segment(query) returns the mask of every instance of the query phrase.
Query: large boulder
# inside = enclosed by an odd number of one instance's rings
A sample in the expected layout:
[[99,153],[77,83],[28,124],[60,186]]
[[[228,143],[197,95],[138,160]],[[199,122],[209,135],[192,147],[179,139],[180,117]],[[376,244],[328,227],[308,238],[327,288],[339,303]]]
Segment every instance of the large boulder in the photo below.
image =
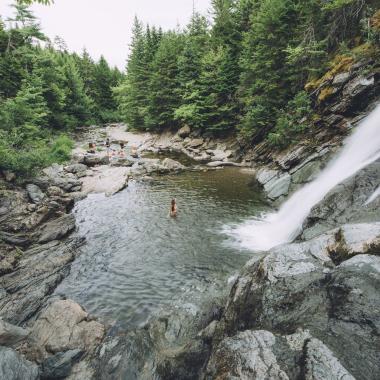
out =
[[[380,285],[380,257],[360,254],[335,267],[329,255],[329,244],[334,245],[334,236],[323,235],[310,241],[277,247],[262,259],[252,259],[246,266],[233,286],[224,314],[216,329],[215,338],[221,341],[225,335],[235,335],[239,330],[252,329],[264,329],[273,333],[288,334],[300,328],[309,330],[311,335],[323,342],[331,351],[344,368],[357,378],[374,380],[378,378],[380,373],[380,354],[378,350],[380,339],[377,332],[380,327],[378,315],[380,308],[380,298],[377,290]],[[364,250],[368,236],[361,241],[358,232],[349,244],[353,250]],[[329,368],[333,364],[324,362]],[[314,360],[324,361],[315,357]]]
[[110,161],[108,156],[94,155],[90,154],[92,155],[88,155],[84,156],[84,164],[88,166],[93,167],[91,166],[105,165],[109,164]]
[[161,163],[162,168],[164,171],[168,171],[170,172],[175,171],[179,171],[185,169],[185,166],[183,165],[179,162],[169,158],[165,158]]
[[86,172],[88,168],[86,165],[79,163],[75,163],[77,164],[72,164],[67,166],[64,168],[65,172],[75,174],[78,178],[83,177],[86,175]]
[[[88,313],[84,311],[82,307],[76,303],[70,300],[60,300],[53,303],[45,310],[41,314],[34,324],[31,329],[30,340],[32,346],[30,355],[42,355],[43,358],[47,358],[51,354],[55,354],[72,350],[78,350],[88,352],[92,350],[102,341],[105,331],[104,326],[98,322],[90,319]],[[67,357],[60,357],[56,358],[59,363],[62,359],[65,362],[72,356]]]
[[9,348],[1,347],[0,345],[0,379],[9,380],[39,380],[39,371],[38,366],[26,360],[22,357],[15,351]]
[[33,184],[28,184],[26,187],[26,189],[28,193],[28,195],[32,202],[37,204],[43,201],[45,197],[45,195],[42,191],[37,185]]
[[253,379],[272,380],[288,380],[302,378],[309,380],[338,380],[342,379],[354,380],[351,374],[346,370],[335,356],[321,341],[312,337],[308,331],[299,330],[292,335],[280,336],[264,330],[247,330],[222,340],[214,349],[209,360],[205,378],[210,379],[221,378],[249,380]]

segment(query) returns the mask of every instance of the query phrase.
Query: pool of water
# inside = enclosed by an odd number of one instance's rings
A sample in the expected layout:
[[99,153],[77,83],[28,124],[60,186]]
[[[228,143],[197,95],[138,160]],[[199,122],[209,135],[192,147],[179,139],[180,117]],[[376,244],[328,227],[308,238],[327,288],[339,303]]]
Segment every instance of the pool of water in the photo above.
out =
[[[103,195],[92,195],[77,204],[74,210],[79,227],[77,233],[87,239],[80,255],[72,266],[71,273],[58,288],[57,292],[77,301],[89,311],[105,321],[128,327],[136,327],[146,322],[150,315],[164,305],[182,296],[189,288],[206,287],[216,283],[227,284],[227,278],[236,272],[253,253],[239,250],[228,244],[228,237],[222,234],[223,225],[238,222],[267,209],[261,193],[250,185],[252,175],[232,168],[207,172],[187,172],[180,175],[158,177],[150,182],[132,182],[123,192],[108,198]],[[174,196],[177,200],[179,214],[176,219],[168,217],[170,201]]]

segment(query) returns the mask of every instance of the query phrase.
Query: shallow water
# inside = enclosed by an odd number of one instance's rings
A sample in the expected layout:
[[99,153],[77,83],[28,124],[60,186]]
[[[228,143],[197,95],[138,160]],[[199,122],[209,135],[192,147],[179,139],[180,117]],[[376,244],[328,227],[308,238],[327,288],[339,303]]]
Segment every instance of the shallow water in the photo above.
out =
[[[81,304],[90,312],[110,323],[117,323],[125,327],[136,327],[146,322],[150,315],[166,303],[182,296],[190,288],[195,289],[219,283],[226,285],[228,277],[233,274],[252,256],[252,252],[237,249],[228,244],[227,237],[221,233],[224,224],[237,223],[266,209],[261,193],[249,185],[253,176],[231,168],[209,172],[188,172],[180,175],[159,177],[151,182],[132,182],[126,190],[110,198],[100,195],[92,195],[77,204],[74,210],[79,228],[78,235],[86,236],[87,240],[80,256],[72,265],[71,273],[58,288],[57,292],[75,300]],[[175,219],[167,217],[172,197],[177,197],[179,216]]]

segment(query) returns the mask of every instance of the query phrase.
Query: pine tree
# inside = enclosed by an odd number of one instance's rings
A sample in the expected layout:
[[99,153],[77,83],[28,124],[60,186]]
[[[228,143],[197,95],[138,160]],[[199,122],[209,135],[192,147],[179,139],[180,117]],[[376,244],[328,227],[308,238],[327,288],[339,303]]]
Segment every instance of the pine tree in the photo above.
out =
[[168,32],[162,36],[159,46],[152,63],[152,74],[149,86],[148,103],[147,113],[145,119],[145,124],[148,129],[161,129],[167,127],[175,127],[174,114],[180,103],[180,98],[178,92],[179,85],[178,76],[178,65],[177,60],[182,48],[182,38],[174,32]]
[[200,86],[200,77],[202,70],[202,60],[209,46],[209,41],[208,24],[206,19],[198,13],[194,13],[186,31],[184,47],[182,52],[178,59],[178,70],[179,91],[181,98],[181,106],[175,110],[175,119],[179,120],[184,123],[196,128],[200,128],[201,124],[198,106]]
[[263,138],[274,125],[278,112],[294,94],[289,91],[291,87],[291,80],[297,68],[286,64],[286,49],[293,36],[297,22],[296,3],[292,0],[265,0],[260,3],[260,7],[252,17],[252,24],[250,30],[246,33],[243,44],[243,55],[240,61],[242,71],[241,82],[241,89],[245,110],[241,126],[241,130],[245,135],[257,140]]
[[61,61],[64,77],[64,86],[66,91],[65,96],[65,123],[69,128],[73,128],[91,123],[91,116],[92,102],[85,91],[83,80],[81,79],[78,68],[76,67],[75,62],[70,56],[62,56]]

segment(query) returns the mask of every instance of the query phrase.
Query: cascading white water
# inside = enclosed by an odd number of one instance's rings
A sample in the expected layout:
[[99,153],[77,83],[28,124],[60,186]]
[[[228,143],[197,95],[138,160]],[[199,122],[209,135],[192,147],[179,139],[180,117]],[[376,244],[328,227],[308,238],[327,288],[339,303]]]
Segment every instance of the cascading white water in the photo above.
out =
[[278,212],[269,214],[260,219],[250,220],[238,226],[226,228],[225,232],[235,238],[243,248],[254,250],[266,250],[283,243],[291,242],[300,232],[304,221],[310,212],[313,206],[323,199],[326,194],[334,187],[380,157],[380,105],[367,118],[362,121],[353,134],[347,139],[344,147],[338,155],[323,171],[315,180],[292,195],[282,206]]

